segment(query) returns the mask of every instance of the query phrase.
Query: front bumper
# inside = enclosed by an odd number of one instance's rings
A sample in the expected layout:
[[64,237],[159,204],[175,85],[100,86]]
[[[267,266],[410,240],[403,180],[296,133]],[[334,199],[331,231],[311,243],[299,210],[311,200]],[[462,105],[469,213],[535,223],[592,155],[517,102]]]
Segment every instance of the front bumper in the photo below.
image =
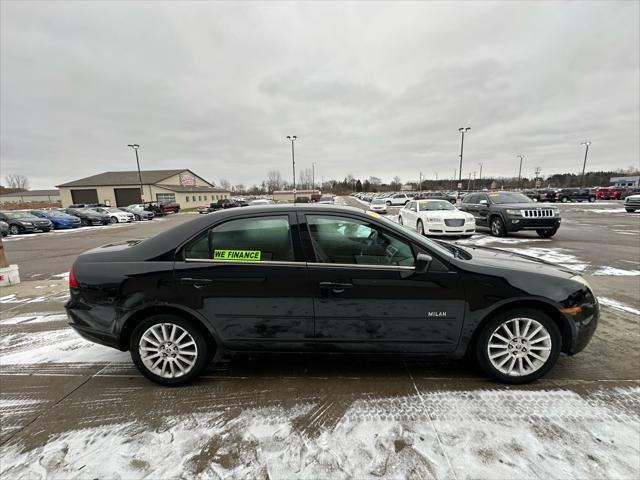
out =
[[597,302],[587,305],[582,305],[583,311],[579,316],[565,315],[573,326],[574,329],[571,341],[565,348],[567,354],[572,355],[579,353],[588,345],[594,334],[599,321],[599,304]]
[[463,227],[449,227],[442,224],[428,224],[425,230],[426,235],[443,236],[450,236],[473,235],[475,232],[475,224],[462,226]]
[[554,230],[559,228],[561,223],[561,219],[556,217],[542,218],[507,217],[505,218],[505,226],[508,232],[512,232],[524,230]]

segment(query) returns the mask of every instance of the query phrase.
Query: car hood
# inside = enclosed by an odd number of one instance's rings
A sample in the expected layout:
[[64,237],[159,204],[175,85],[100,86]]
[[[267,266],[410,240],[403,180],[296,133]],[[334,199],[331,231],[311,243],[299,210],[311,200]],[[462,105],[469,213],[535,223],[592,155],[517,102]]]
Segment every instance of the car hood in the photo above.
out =
[[523,210],[535,209],[539,209],[558,208],[551,205],[552,204],[545,203],[533,202],[531,203],[520,203],[500,204],[496,204],[496,206],[501,208]]
[[493,268],[501,270],[508,270],[566,278],[570,278],[580,273],[560,265],[554,264],[538,258],[497,248],[472,246],[463,246],[472,255],[472,259],[460,261],[460,266],[468,270],[477,271],[481,273],[486,271],[487,268]]

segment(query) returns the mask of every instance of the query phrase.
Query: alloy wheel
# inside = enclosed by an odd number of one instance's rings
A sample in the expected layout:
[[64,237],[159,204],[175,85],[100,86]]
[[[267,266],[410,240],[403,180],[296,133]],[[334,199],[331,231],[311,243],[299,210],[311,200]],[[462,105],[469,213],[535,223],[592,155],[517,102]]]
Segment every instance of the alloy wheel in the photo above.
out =
[[502,222],[499,218],[495,218],[491,223],[491,230],[493,235],[496,236],[500,236],[502,235],[503,225],[502,227]]
[[490,336],[487,346],[487,352],[489,360],[495,369],[505,375],[519,377],[529,375],[537,371],[545,365],[551,353],[552,345],[551,336],[545,327],[538,321],[530,318],[512,318],[499,325]]
[[118,223],[118,219],[114,216],[110,218],[110,223]]
[[198,357],[198,349],[194,339],[187,330],[180,326],[172,323],[159,323],[148,328],[141,336],[139,342],[139,348],[140,358],[150,372],[163,378],[175,378],[183,376],[189,373],[195,364]]
[[9,229],[11,234],[14,235],[16,235],[20,233],[20,228],[16,225],[11,225]]
[[424,227],[422,222],[420,220],[417,225],[417,228],[418,232],[420,235],[424,235]]

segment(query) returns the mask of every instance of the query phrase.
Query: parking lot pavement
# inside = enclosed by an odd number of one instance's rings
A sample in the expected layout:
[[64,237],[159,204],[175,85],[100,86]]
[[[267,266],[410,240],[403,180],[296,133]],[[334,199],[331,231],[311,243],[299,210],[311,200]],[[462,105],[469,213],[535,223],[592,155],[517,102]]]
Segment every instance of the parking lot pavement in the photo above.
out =
[[28,253],[29,247],[40,252],[53,242],[62,247],[73,241],[76,248],[65,251],[65,263],[85,248],[150,233],[193,217],[176,215],[162,222],[49,238],[42,236],[7,243],[7,252],[29,275],[24,283],[0,292],[0,418],[2,422],[0,474],[4,478],[180,478],[595,478],[638,478],[640,474],[640,327],[640,216],[617,213],[615,204],[562,205],[563,227],[551,241],[526,233],[500,240],[481,233],[467,242],[512,249],[571,266],[588,277],[601,301],[601,323],[587,350],[574,357],[563,356],[546,378],[530,385],[513,387],[492,383],[463,361],[348,357],[303,357],[245,358],[210,366],[203,378],[189,386],[175,389],[159,387],[137,374],[127,354],[84,341],[66,326],[62,306],[67,296],[66,265]]

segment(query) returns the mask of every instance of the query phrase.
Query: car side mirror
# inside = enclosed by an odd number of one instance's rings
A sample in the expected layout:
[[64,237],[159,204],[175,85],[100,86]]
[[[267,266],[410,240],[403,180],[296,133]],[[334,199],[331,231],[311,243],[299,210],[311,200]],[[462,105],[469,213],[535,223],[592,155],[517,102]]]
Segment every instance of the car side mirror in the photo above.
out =
[[430,255],[423,253],[418,253],[416,258],[415,267],[415,273],[424,273],[428,270],[429,266],[433,259]]

